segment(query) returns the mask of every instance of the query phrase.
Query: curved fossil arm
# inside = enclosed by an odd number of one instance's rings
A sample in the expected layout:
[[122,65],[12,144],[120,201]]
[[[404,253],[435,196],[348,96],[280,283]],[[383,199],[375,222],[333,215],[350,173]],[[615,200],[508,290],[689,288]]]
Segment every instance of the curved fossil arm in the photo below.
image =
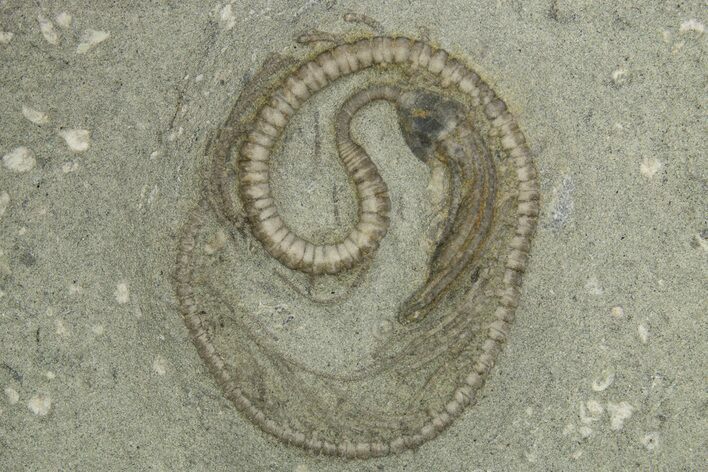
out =
[[438,139],[439,157],[450,167],[452,196],[445,227],[430,262],[430,273],[424,285],[413,293],[400,307],[398,317],[401,322],[417,321],[425,317],[441,294],[453,283],[467,266],[478,257],[491,228],[496,193],[495,188],[495,170],[493,161],[479,135],[468,122],[462,122],[452,132]]
[[401,94],[399,88],[388,86],[379,86],[366,89],[350,97],[340,110],[336,119],[338,153],[345,170],[353,181],[359,202],[358,222],[347,236],[334,244],[318,245],[309,241],[290,230],[279,215],[270,193],[269,174],[269,148],[273,141],[274,127],[265,121],[259,121],[249,136],[248,142],[243,146],[240,164],[241,174],[241,193],[254,234],[263,244],[267,251],[287,267],[308,273],[319,274],[323,273],[334,274],[351,267],[367,255],[375,251],[388,230],[390,205],[387,185],[380,175],[376,166],[362,147],[352,140],[349,131],[351,118],[366,104],[378,100],[397,101]]

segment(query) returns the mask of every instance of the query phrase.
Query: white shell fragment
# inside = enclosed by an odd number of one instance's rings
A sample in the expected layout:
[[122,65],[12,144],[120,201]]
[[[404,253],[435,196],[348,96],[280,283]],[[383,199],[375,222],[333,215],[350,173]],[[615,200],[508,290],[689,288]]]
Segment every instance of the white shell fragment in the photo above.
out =
[[617,431],[622,429],[624,425],[624,422],[632,416],[635,408],[630,404],[624,401],[623,401],[618,404],[611,402],[607,402],[607,410],[610,415],[610,426],[612,430]]
[[48,43],[52,45],[57,45],[59,42],[59,37],[55,30],[52,22],[48,19],[42,15],[38,15],[38,20],[41,32],[43,36]]
[[644,158],[640,166],[640,172],[642,176],[650,180],[654,177],[657,172],[660,171],[663,165],[658,159],[654,158]]
[[71,25],[73,17],[69,13],[65,12],[60,12],[55,18],[56,23],[61,27],[64,28],[69,28]]
[[705,30],[703,23],[696,19],[690,19],[685,21],[680,24],[679,33],[683,34],[691,32],[697,33],[699,36],[703,34]]
[[592,390],[596,392],[600,392],[605,390],[611,386],[615,379],[615,371],[612,369],[607,369],[602,372],[599,378],[593,381],[592,386]]
[[90,146],[90,131],[83,129],[70,129],[60,131],[59,134],[65,141],[69,148],[74,152],[85,152]]
[[81,41],[77,47],[76,54],[84,54],[97,45],[110,37],[110,33],[108,32],[89,29],[84,32],[81,37]]
[[14,388],[10,387],[5,387],[4,391],[6,398],[8,404],[12,405],[16,404],[19,400],[19,394]]
[[3,156],[3,165],[9,170],[20,173],[27,172],[33,169],[36,165],[36,161],[33,152],[28,148],[24,146],[19,146]]
[[659,447],[660,438],[660,434],[657,430],[646,434],[641,438],[641,444],[649,451],[653,451]]
[[49,122],[49,118],[48,114],[24,105],[22,107],[22,113],[25,118],[35,124],[40,125],[45,124]]
[[158,375],[162,376],[166,374],[167,368],[167,360],[163,357],[158,355],[154,360],[152,366],[153,371]]
[[48,414],[51,407],[51,399],[49,395],[40,393],[40,394],[35,395],[30,399],[28,403],[28,407],[33,414],[40,416],[44,416]]
[[129,287],[126,282],[121,282],[116,285],[116,290],[114,293],[115,298],[118,304],[126,304],[130,300]]
[[225,29],[230,30],[235,26],[236,22],[236,18],[233,12],[230,4],[228,4],[222,8],[220,12],[220,22],[224,25]]
[[0,193],[0,217],[2,217],[6,211],[10,201],[10,197],[8,193],[9,192],[4,191]]
[[14,35],[14,33],[5,31],[0,31],[0,44],[9,44],[9,43],[12,39]]

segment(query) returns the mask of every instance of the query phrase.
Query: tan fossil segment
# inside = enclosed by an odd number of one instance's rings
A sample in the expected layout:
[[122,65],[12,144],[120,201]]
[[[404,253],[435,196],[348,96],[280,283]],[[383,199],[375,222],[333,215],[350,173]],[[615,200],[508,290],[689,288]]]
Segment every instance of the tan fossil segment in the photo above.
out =
[[[285,442],[315,453],[354,458],[378,457],[416,447],[442,433],[475,399],[511,329],[539,209],[536,171],[522,132],[503,102],[476,73],[442,49],[405,37],[374,37],[339,44],[302,61],[271,61],[247,84],[222,127],[211,138],[207,147],[208,166],[202,199],[190,215],[181,238],[176,273],[176,289],[182,315],[198,352],[230,401],[259,428]],[[311,278],[331,278],[354,287],[367,277],[367,271],[394,220],[389,190],[374,161],[350,132],[350,122],[361,108],[378,99],[391,103],[397,110],[401,132],[412,154],[428,165],[444,164],[449,180],[442,227],[429,258],[427,281],[409,293],[397,294],[400,303],[386,331],[388,338],[374,347],[370,355],[345,372],[331,371],[304,362],[281,347],[276,336],[264,329],[256,308],[243,306],[235,284],[228,281],[249,257],[278,259],[282,271],[307,274]],[[343,78],[372,70],[377,71],[345,100],[333,118],[338,158],[356,197],[358,212],[349,232],[328,241],[311,240],[291,229],[272,188],[272,155],[288,155],[284,135],[290,123],[311,97]],[[202,249],[217,228],[231,235],[225,254],[216,256]],[[307,297],[305,292],[290,291],[287,297]],[[274,290],[290,290],[274,283]],[[305,300],[313,306],[324,301]]]

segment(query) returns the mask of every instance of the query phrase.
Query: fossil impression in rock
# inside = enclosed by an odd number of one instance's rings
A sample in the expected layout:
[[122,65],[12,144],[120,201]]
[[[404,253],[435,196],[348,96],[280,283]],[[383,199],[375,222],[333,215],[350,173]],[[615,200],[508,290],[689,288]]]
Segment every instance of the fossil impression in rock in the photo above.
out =
[[[540,204],[536,173],[526,140],[504,102],[463,60],[420,40],[403,37],[367,37],[322,48],[306,59],[271,61],[245,86],[226,120],[207,145],[208,163],[202,199],[190,215],[181,239],[176,272],[176,288],[182,315],[202,359],[234,406],[259,428],[286,443],[317,453],[352,458],[378,457],[416,447],[437,436],[473,403],[511,329]],[[371,103],[383,101],[396,110],[398,132],[405,143],[411,166],[421,166],[421,172],[445,171],[444,203],[437,213],[439,224],[430,245],[424,277],[416,286],[400,284],[397,292],[381,289],[387,282],[387,264],[396,264],[395,252],[409,250],[388,237],[397,223],[396,197],[376,165],[386,159],[358,138],[352,123]],[[336,235],[323,235],[296,228],[297,217],[282,210],[289,202],[279,197],[274,166],[299,157],[288,152],[294,135],[293,121],[317,108],[316,98],[334,88],[344,97],[330,117],[334,153],[326,163],[345,175],[353,198],[352,221]],[[371,335],[361,334],[357,324],[361,319],[381,321]],[[337,296],[326,298],[312,293],[318,284]],[[214,234],[222,234],[221,244],[214,244]],[[396,300],[387,306],[377,299]]]

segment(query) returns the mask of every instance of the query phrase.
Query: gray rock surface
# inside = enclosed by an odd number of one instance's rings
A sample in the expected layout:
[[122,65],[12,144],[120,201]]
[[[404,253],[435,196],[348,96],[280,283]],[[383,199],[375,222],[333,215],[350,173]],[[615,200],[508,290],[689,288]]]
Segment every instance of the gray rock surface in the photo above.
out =
[[[0,104],[0,220],[0,412],[0,468],[4,470],[409,470],[489,471],[568,470],[698,470],[706,464],[705,374],[706,292],[706,172],[704,111],[705,13],[700,2],[446,1],[438,2],[255,1],[237,2],[20,2],[0,2]],[[256,429],[226,401],[203,366],[178,315],[172,282],[177,238],[187,212],[196,201],[204,140],[222,122],[243,84],[272,53],[303,55],[291,37],[302,30],[348,31],[341,15],[352,9],[379,19],[387,32],[417,35],[424,26],[442,47],[465,56],[508,104],[518,119],[534,152],[542,187],[542,212],[513,334],[477,403],[440,437],[412,452],[362,463],[315,457],[285,446]],[[306,167],[294,165],[293,187],[282,191],[297,197],[296,174]],[[396,114],[378,107],[379,125]],[[378,135],[361,123],[362,133],[375,141]]]

